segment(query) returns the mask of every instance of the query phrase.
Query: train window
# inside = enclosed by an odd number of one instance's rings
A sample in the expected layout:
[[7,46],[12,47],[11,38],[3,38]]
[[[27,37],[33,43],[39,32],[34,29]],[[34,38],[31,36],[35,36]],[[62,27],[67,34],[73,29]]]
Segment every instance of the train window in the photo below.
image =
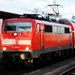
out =
[[61,33],[60,27],[58,27],[58,33]]
[[32,23],[30,22],[19,22],[18,29],[18,31],[23,32],[30,32],[31,30]]
[[70,28],[66,28],[65,26],[65,33],[70,33]]
[[37,24],[37,32],[41,31],[40,30],[40,24]]
[[64,31],[64,28],[62,27],[54,26],[54,33],[60,33],[61,34],[62,33],[63,35]]
[[16,32],[14,31],[25,32],[30,32],[31,30],[31,25],[33,25],[29,22],[6,22],[5,24],[4,31],[12,31]]
[[4,31],[16,31],[17,26],[15,25],[18,23],[12,22],[14,23],[10,22],[6,22],[5,24]]
[[45,26],[45,32],[49,32],[52,33],[52,26],[46,25]]
[[58,31],[57,26],[55,26],[54,29],[54,33],[57,33]]
[[4,20],[0,19],[0,29],[2,25],[2,21]]
[[64,33],[64,27],[61,27],[61,33]]

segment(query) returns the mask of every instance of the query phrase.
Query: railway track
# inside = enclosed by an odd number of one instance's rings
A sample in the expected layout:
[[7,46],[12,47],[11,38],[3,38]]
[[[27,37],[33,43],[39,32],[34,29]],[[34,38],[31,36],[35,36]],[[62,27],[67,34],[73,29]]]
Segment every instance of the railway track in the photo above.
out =
[[33,66],[28,67],[30,66],[25,67],[21,66],[20,67],[16,67],[4,68],[3,70],[3,67],[0,71],[0,75],[22,75],[20,74],[29,75],[33,75],[33,74],[38,72],[42,70],[44,67],[45,66],[47,66],[47,64],[45,65],[40,65],[35,67]]
[[73,66],[73,67],[61,73],[60,75],[75,75],[75,66]]
[[[51,63],[49,62],[44,62],[39,65],[35,67],[31,65],[29,66],[24,66],[26,67],[22,66],[20,66],[14,67],[16,66],[8,68],[4,68],[0,69],[0,75],[58,75],[62,72],[63,72],[68,69],[74,66],[75,64],[74,58],[75,59],[74,57],[69,59],[66,60],[66,59],[62,61],[52,61]],[[68,64],[69,64],[69,65],[68,66]]]

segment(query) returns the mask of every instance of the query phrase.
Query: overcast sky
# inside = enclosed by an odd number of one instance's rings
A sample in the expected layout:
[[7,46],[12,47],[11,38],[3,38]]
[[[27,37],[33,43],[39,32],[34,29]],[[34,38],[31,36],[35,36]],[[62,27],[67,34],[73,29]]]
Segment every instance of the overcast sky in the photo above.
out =
[[[21,14],[25,13],[26,11],[29,12],[31,12],[27,9],[36,8],[41,9],[41,10],[45,9],[45,8],[48,4],[52,4],[53,2],[53,0],[0,0],[0,10],[11,12]],[[63,10],[59,10],[61,14],[65,15],[67,17],[71,17],[69,16],[75,15],[75,0],[56,0],[56,3],[62,5],[63,7],[64,8],[60,8]]]

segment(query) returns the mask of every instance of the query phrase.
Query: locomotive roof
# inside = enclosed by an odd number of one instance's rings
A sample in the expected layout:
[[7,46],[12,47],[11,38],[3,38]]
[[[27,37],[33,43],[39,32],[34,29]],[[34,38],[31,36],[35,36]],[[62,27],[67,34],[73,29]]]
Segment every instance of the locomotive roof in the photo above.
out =
[[25,20],[27,20],[34,21],[38,23],[42,23],[43,25],[43,23],[47,25],[48,24],[49,25],[53,25],[60,26],[71,27],[66,24],[61,24],[57,22],[52,22],[41,20],[32,19],[28,18],[13,18],[11,19],[7,19],[4,21],[8,21],[7,20],[12,22],[15,21],[16,22],[17,21],[21,21],[21,22]]
[[75,31],[75,20],[65,19],[66,18],[62,19],[59,19],[58,23],[59,22],[61,24],[66,24],[71,26],[71,28],[72,26]]
[[62,26],[69,27],[71,27],[66,24],[61,24],[57,22],[48,22],[46,21],[34,20],[38,23],[42,23],[50,25]]

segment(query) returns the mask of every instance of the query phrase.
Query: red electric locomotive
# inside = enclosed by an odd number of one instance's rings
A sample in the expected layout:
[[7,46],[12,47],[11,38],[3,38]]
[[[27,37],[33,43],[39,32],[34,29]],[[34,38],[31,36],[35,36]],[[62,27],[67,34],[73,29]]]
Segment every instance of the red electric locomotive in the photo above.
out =
[[1,30],[2,36],[2,49],[0,50],[0,54],[2,57],[0,59],[3,61],[1,62],[9,63],[7,62],[19,63],[17,62],[22,63],[27,63],[25,64],[31,63],[36,64],[38,60],[40,61],[44,60],[48,60],[51,61],[52,57],[57,56],[55,55],[59,56],[63,56],[64,54],[64,56],[71,53],[73,48],[71,32],[71,27],[69,26],[57,23],[50,22],[46,21],[39,20],[28,18],[27,19],[27,15],[26,18],[20,17],[22,18],[18,18],[8,19],[4,20],[2,26]]

